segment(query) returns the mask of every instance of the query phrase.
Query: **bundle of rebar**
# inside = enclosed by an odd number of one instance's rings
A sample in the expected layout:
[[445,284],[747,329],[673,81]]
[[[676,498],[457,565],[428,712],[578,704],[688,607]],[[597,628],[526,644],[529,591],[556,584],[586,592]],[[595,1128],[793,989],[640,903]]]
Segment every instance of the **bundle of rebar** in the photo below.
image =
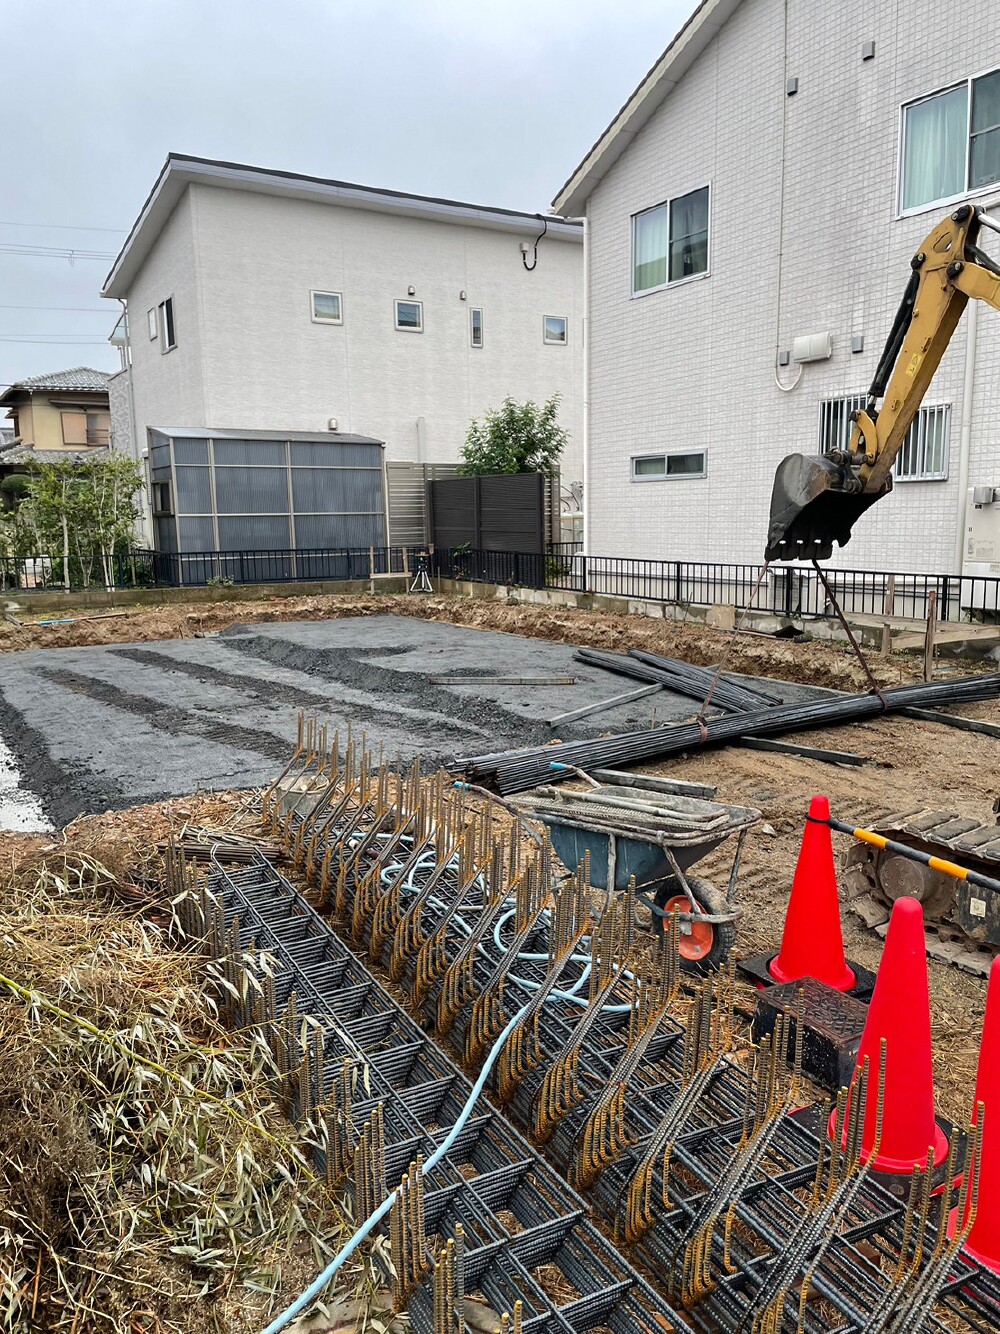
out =
[[562,766],[584,770],[633,764],[727,743],[745,737],[775,736],[856,722],[913,707],[938,707],[979,701],[1000,696],[1000,673],[892,688],[879,693],[854,694],[789,705],[589,740],[486,754],[457,761],[471,782],[503,794],[525,790],[568,772]]
[[747,712],[775,706],[782,702],[780,698],[739,682],[730,675],[637,649],[630,649],[626,655],[585,648],[575,650],[574,658],[582,663],[637,680],[661,685],[673,692],[702,701],[711,693],[711,703],[723,712]]

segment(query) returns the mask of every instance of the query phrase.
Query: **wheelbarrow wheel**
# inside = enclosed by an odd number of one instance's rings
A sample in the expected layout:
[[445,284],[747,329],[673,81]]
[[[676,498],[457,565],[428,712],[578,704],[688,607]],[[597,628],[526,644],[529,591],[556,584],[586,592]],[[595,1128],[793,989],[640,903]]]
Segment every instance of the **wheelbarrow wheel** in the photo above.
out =
[[[682,929],[679,938],[680,965],[685,971],[703,975],[724,965],[736,940],[736,922],[708,923],[694,921],[681,924]],[[727,912],[730,906],[721,892],[711,882],[688,874],[687,880],[701,910],[714,914]],[[654,900],[657,907],[668,913],[673,911],[692,912],[691,900],[676,880],[666,883],[658,889]],[[653,913],[653,928],[655,933],[663,936],[666,918]],[[684,926],[690,926],[690,933],[683,930]]]

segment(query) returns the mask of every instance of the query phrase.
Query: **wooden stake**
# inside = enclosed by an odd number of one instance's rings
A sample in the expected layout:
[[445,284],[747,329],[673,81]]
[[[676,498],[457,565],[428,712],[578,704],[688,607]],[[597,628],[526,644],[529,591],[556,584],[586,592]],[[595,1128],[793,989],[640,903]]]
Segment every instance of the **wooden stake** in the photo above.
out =
[[933,677],[933,664],[935,635],[937,626],[937,590],[930,590],[927,597],[927,624],[925,641],[924,664],[924,681],[931,681]]
[[889,656],[891,645],[891,626],[890,619],[894,612],[895,590],[895,575],[891,574],[887,576],[884,604],[884,613],[887,618],[882,630],[881,651],[882,656]]

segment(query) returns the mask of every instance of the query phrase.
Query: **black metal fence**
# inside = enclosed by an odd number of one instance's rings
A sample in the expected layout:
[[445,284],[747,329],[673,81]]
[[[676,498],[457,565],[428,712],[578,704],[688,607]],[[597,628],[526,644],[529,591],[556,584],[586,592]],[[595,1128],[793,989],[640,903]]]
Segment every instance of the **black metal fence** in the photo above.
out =
[[[583,555],[577,543],[550,546],[546,554],[471,550],[461,547],[435,551],[425,557],[431,577],[528,588],[550,589],[680,605],[727,605],[743,611],[749,607],[794,621],[831,618],[835,610],[816,572],[809,565],[773,566],[763,573],[760,563],[725,563],[655,560]],[[107,569],[113,588],[200,586],[362,580],[384,575],[411,577],[416,573],[421,548],[369,547],[174,554],[140,549],[95,557],[86,565],[87,579],[82,579],[80,562],[71,562],[69,588],[105,587]],[[934,594],[939,620],[1000,622],[1000,577],[826,569],[826,577],[845,613],[857,618],[924,620]],[[66,587],[61,558],[48,556],[0,557],[0,588],[16,595]]]

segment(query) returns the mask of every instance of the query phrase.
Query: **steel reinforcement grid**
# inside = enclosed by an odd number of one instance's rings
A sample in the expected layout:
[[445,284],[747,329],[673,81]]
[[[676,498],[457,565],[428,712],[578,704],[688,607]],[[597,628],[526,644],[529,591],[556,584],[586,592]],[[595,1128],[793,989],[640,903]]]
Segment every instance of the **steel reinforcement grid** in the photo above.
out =
[[[332,1184],[352,1177],[356,1218],[400,1188],[390,1227],[396,1293],[418,1331],[462,1331],[461,1303],[474,1293],[531,1331],[677,1330],[778,1332],[1000,1330],[1000,1283],[946,1235],[953,1192],[923,1171],[894,1189],[862,1167],[859,1153],[864,1082],[839,1098],[833,1140],[826,1132],[826,1109],[804,1109],[796,1053],[783,1027],[758,1049],[735,1049],[729,975],[686,984],[677,967],[675,922],[660,945],[635,931],[628,894],[595,913],[585,869],[568,876],[545,845],[528,845],[499,808],[450,793],[446,779],[374,769],[364,757],[300,739],[300,748],[264,808],[298,872],[340,934],[262,857],[241,868],[215,863],[188,907],[190,932],[205,936],[241,998],[235,1019],[272,1022],[293,1115],[320,1117],[326,1129],[324,1165]],[[419,1170],[463,1112],[471,1087],[428,1030],[478,1072],[504,1035],[485,1101],[476,1106],[449,1154],[421,1180]],[[273,972],[261,986],[247,984],[244,952],[267,952]],[[360,960],[363,953],[408,999],[408,1016]],[[316,1024],[303,1055],[298,1039],[303,1015]],[[952,1181],[963,1170],[956,1153],[946,1176]]]

